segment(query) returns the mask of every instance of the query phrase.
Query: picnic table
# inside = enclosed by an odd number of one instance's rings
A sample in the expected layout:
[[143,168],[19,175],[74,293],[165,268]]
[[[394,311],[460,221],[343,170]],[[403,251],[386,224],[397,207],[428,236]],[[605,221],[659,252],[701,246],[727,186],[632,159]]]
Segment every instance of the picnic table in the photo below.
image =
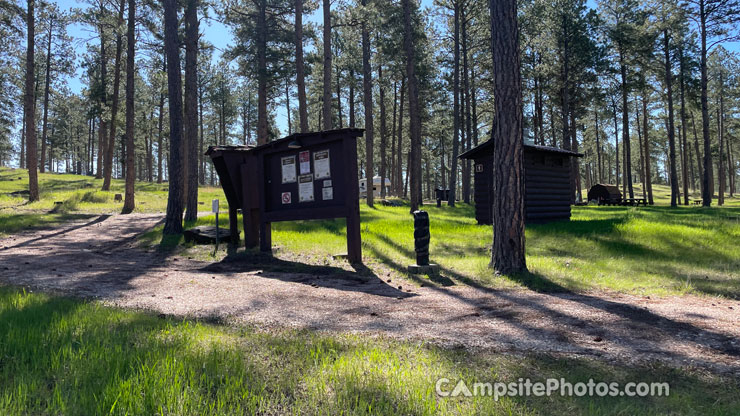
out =
[[614,198],[612,199],[603,199],[599,201],[599,205],[604,205],[633,206],[638,206],[640,205],[647,206],[647,200],[644,198]]
[[702,205],[702,202],[704,202],[700,199],[694,199],[692,202],[693,205]]
[[638,206],[640,205],[647,206],[647,203],[645,198],[628,198],[624,199],[623,205]]

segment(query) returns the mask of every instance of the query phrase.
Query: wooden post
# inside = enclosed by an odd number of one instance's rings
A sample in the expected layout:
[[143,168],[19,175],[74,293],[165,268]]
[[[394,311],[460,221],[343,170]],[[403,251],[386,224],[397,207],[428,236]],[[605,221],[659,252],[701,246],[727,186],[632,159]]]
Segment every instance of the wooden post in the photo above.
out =
[[251,249],[256,247],[259,243],[259,213],[256,205],[253,199],[254,190],[248,186],[248,179],[252,173],[249,162],[241,165],[241,172],[242,200],[243,227],[245,234],[245,249]]
[[229,225],[231,238],[230,243],[236,245],[238,244],[239,239],[238,216],[238,211],[237,213],[238,208],[235,206],[229,205]]
[[361,235],[360,226],[359,197],[359,185],[357,171],[357,147],[356,138],[342,141],[342,146],[346,162],[346,175],[348,182],[346,196],[347,218],[346,216],[348,261],[351,263],[362,263]]

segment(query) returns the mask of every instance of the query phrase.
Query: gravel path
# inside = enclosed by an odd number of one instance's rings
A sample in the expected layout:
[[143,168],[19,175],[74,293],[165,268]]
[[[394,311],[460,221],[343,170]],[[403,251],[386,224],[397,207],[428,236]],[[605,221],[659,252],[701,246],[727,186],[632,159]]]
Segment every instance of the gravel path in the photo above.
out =
[[198,262],[137,248],[134,238],[163,220],[161,215],[139,214],[124,216],[102,216],[50,229],[25,233],[0,240],[0,283],[97,298],[114,305],[150,309],[166,314],[223,318],[240,323],[252,323],[264,327],[285,327],[384,335],[404,339],[422,339],[446,346],[458,346],[516,352],[539,352],[557,355],[583,355],[628,362],[657,360],[672,366],[693,366],[740,376],[740,301],[690,296],[656,298],[609,293],[537,293],[527,290],[495,290],[465,286],[417,286],[406,280],[382,278],[366,270],[361,273],[323,267],[307,267],[308,273],[284,273],[277,271],[296,269],[293,263],[261,257],[215,263]]

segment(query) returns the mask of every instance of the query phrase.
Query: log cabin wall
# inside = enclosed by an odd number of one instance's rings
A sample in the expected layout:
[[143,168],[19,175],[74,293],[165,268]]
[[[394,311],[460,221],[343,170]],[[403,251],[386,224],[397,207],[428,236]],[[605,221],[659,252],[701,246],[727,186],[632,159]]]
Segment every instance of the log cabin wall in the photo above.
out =
[[[525,222],[530,223],[543,223],[570,219],[571,213],[569,183],[569,158],[579,154],[567,152],[557,149],[542,148],[533,146],[525,146],[523,154],[525,189]],[[474,181],[475,214],[478,224],[492,225],[493,175],[492,156],[489,151],[482,150],[473,155],[475,163]]]

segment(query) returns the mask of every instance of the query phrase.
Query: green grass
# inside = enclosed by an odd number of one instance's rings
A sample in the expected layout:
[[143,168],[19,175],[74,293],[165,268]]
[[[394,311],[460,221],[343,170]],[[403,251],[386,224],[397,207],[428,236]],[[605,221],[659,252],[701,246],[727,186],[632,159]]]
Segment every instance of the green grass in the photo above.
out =
[[[349,335],[329,335],[293,330],[264,332],[252,327],[230,327],[107,307],[85,301],[0,287],[0,415],[57,414],[73,415],[132,414],[222,415],[227,414],[489,414],[494,415],[525,414],[738,414],[740,410],[740,386],[735,378],[656,366],[620,366],[582,358],[562,359],[538,355],[511,356],[494,353],[444,349],[424,344]],[[510,397],[494,401],[492,397],[444,398],[435,395],[435,381],[441,377],[468,382],[514,382],[523,377],[536,381],[562,377],[572,383],[594,381],[620,382],[671,382],[669,397],[632,398],[622,397]]]
[[[123,201],[114,201],[114,194],[124,194],[124,181],[116,179],[111,181],[111,190],[107,192],[100,191],[103,180],[87,176],[46,173],[39,175],[40,201],[28,204],[27,195],[11,195],[11,193],[28,189],[28,177],[27,170],[0,168],[0,236],[13,233],[25,229],[31,224],[42,226],[53,225],[76,216],[70,214],[105,214],[120,213],[123,205]],[[135,188],[136,212],[148,213],[153,212],[164,212],[167,204],[168,184],[137,182]],[[198,193],[201,210],[210,210],[210,200],[218,198],[225,202],[224,194],[220,187],[201,187]],[[55,208],[55,202],[63,202],[61,208]]]

